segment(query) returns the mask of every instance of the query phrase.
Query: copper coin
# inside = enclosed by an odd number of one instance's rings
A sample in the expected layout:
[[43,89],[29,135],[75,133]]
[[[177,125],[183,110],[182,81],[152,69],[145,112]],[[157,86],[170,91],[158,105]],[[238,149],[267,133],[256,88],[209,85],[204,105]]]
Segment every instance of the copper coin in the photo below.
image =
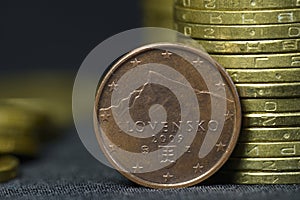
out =
[[163,43],[148,45],[134,50],[121,58],[110,68],[102,79],[96,95],[95,106],[95,126],[97,139],[103,152],[112,165],[127,178],[144,186],[156,188],[166,188],[187,187],[203,181],[216,172],[228,159],[236,143],[241,125],[241,108],[237,92],[233,83],[225,70],[221,67],[206,54],[196,49],[184,45]]

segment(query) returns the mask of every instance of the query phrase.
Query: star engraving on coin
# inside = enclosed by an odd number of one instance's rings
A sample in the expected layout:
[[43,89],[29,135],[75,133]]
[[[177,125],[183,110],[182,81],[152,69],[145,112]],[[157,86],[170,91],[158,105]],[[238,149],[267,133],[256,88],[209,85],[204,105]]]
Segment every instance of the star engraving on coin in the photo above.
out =
[[100,115],[102,121],[107,121],[108,122],[111,115],[109,114],[111,113],[109,113],[105,110],[101,112],[103,113],[101,114]]
[[221,151],[225,151],[225,149],[224,148],[228,145],[224,144],[220,141],[217,145],[216,143],[217,151],[217,152]]
[[116,148],[117,146],[113,144],[110,144],[108,145],[110,153],[112,153],[116,151]]
[[192,61],[192,62],[198,66],[201,66],[204,62],[205,61],[201,60],[198,56],[197,59]]
[[111,89],[108,90],[111,92],[118,89],[118,85],[117,82],[116,84],[114,80],[112,83],[107,86]]
[[220,80],[219,82],[214,85],[217,86],[218,89],[221,89],[225,87],[227,85],[225,83]]
[[136,165],[132,167],[134,171],[132,172],[135,173],[140,172],[143,168],[143,167],[139,165],[139,163],[136,164]]
[[136,58],[134,60],[130,61],[131,64],[135,66],[139,65],[141,62],[141,61]]
[[223,115],[226,117],[226,120],[233,120],[234,114],[233,114],[228,110],[226,114]]
[[167,182],[172,178],[173,178],[174,175],[173,175],[168,172],[165,174],[163,174],[164,181]]
[[194,167],[193,165],[194,173],[198,173],[198,172],[202,173],[202,170],[204,166],[200,165],[199,161]]
[[166,51],[161,54],[165,59],[170,59],[172,54],[172,53],[166,50]]

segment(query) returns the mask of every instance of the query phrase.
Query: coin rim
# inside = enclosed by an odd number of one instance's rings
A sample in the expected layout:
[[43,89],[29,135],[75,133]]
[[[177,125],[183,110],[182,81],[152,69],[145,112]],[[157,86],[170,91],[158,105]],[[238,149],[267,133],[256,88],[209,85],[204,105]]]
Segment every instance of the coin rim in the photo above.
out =
[[[267,185],[274,184],[300,184],[300,178],[299,180],[300,175],[300,172],[291,171],[287,172],[272,172],[252,171],[240,171],[224,170],[219,174],[224,178],[230,177],[230,183],[239,184],[245,184],[249,185],[260,184],[269,184]],[[275,183],[268,180],[266,180],[270,178],[279,178],[280,180],[276,182]],[[245,179],[246,175],[247,182],[244,182],[240,180]],[[290,177],[296,178],[291,180],[292,179]],[[294,181],[297,179],[298,181]]]
[[[294,66],[291,65],[291,59],[294,57],[300,57],[300,53],[290,52],[291,53],[285,52],[287,53],[273,53],[275,54],[269,53],[248,54],[228,54],[210,53],[210,56],[219,62],[222,62],[227,65],[223,68],[230,69],[278,69],[295,68],[299,68],[300,66],[300,65]],[[266,67],[255,67],[255,65],[253,61],[258,58],[264,58],[264,57],[272,59],[271,61],[268,61],[268,66]],[[278,66],[274,66],[274,60],[278,61],[279,58],[283,58],[284,56],[286,64]],[[238,60],[243,61],[243,65],[245,63],[251,63],[244,66],[237,66],[230,64],[232,63],[236,63]],[[289,60],[289,62],[286,61]]]
[[[229,40],[225,41],[221,40],[213,40],[199,39],[195,39],[196,42],[205,47],[206,51],[209,53],[213,54],[236,55],[236,54],[241,55],[245,55],[247,56],[249,54],[253,55],[262,54],[274,54],[295,53],[299,53],[300,47],[300,38],[288,38],[286,39],[271,39],[269,40],[265,39],[265,40],[261,39],[257,40]],[[289,49],[285,50],[283,43],[285,42],[295,42],[296,44],[296,48],[294,49]],[[242,47],[243,48],[247,49],[247,45],[251,45],[252,44],[256,44],[261,45],[261,48],[257,50],[258,49],[249,50],[251,51],[246,50],[242,50]],[[217,47],[219,45],[224,45],[226,49],[222,50],[218,50]]]
[[18,158],[14,156],[8,155],[4,155],[0,157],[0,164],[2,160],[3,161],[7,163],[8,161],[8,165],[6,166],[1,170],[0,171],[0,182],[6,182],[16,177],[18,173],[18,168],[20,164],[20,162]]
[[[248,10],[211,10],[201,10],[175,5],[174,6],[174,20],[176,21],[189,23],[200,24],[223,25],[264,25],[277,24],[296,23],[300,23],[300,18],[296,18],[300,16],[300,11],[299,7],[294,8],[276,9],[270,9]],[[242,19],[243,14],[251,14],[257,17],[258,21],[261,17],[266,15],[270,15],[271,20],[267,21],[261,20],[259,22],[251,23],[240,22],[243,18]],[[236,23],[230,23],[226,22],[218,23],[213,23],[208,20],[212,14],[218,15],[228,19],[237,18],[237,15],[240,15]],[[293,21],[281,22],[277,19],[279,15],[285,12],[293,13]],[[183,14],[189,14],[190,20],[183,19]],[[208,18],[205,20],[201,21],[201,17]],[[276,21],[270,21],[276,19]]]
[[[250,7],[250,8],[247,6],[239,6],[233,7],[233,9],[230,6],[226,7],[216,6],[216,8],[207,8],[205,7],[205,3],[203,3],[203,6],[198,6],[200,5],[198,4],[202,5],[201,4],[199,1],[195,0],[191,0],[191,6],[185,6],[183,4],[183,0],[175,0],[174,6],[175,5],[181,6],[187,8],[192,8],[198,10],[226,10],[230,8],[231,8],[231,10],[246,10],[244,9],[251,10],[267,10],[278,9],[295,8],[299,8],[299,6],[297,7],[294,6],[297,4],[293,5],[289,5],[293,3],[288,4],[288,6],[268,6]],[[247,1],[241,1],[241,5],[242,4]],[[192,6],[193,5],[198,5],[196,6]]]
[[[209,24],[205,24],[185,22],[174,20],[174,26],[175,30],[185,35],[186,36],[191,37],[195,39],[201,39],[221,41],[228,41],[237,40],[237,41],[244,40],[261,40],[284,39],[288,39],[299,38],[298,35],[292,36],[288,36],[288,29],[292,27],[300,28],[300,22],[291,23],[275,24],[269,24],[243,25],[237,24],[239,25],[230,24],[232,25]],[[265,29],[264,34],[250,36],[249,34],[248,36],[241,34],[237,35],[232,33],[236,32],[240,32],[245,30],[252,31],[260,30]],[[206,37],[201,33],[208,29],[213,30],[213,33],[217,34],[212,37]],[[190,28],[191,32],[190,34],[186,34],[183,29],[188,28],[186,27]],[[227,29],[227,32],[222,32]],[[273,33],[276,31],[276,34]]]

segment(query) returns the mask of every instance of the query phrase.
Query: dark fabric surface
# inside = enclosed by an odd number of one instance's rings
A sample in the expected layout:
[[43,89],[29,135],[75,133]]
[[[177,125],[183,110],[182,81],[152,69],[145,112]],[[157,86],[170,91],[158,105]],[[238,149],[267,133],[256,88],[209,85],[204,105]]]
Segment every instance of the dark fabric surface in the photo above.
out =
[[71,133],[64,136],[56,141],[46,145],[38,158],[28,161],[22,163],[19,177],[7,183],[1,184],[0,189],[0,199],[97,199],[122,199],[126,200],[141,199],[206,199],[241,199],[245,200],[250,199],[268,199],[272,200],[279,199],[287,199],[285,200],[295,199],[300,200],[300,185],[223,185],[200,185],[182,189],[156,190],[139,186],[129,181],[114,170],[104,166],[92,157],[85,149],[75,131],[71,131]]

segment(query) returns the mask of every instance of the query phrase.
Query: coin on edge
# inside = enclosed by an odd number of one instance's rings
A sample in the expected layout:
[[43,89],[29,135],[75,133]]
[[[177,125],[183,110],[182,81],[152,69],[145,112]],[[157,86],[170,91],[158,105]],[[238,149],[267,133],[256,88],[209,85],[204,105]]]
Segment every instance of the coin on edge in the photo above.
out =
[[0,154],[12,154],[20,156],[34,157],[38,155],[39,151],[39,145],[40,147],[39,140],[35,137],[17,136],[0,136]]
[[300,111],[300,98],[284,98],[282,99],[242,99],[241,102],[242,106],[242,110],[245,112],[295,112]]
[[239,142],[275,142],[294,141],[300,141],[300,127],[291,127],[271,128],[264,128],[260,127],[258,128],[246,128],[242,129],[242,130],[239,137]]
[[300,82],[300,68],[286,68],[284,69],[227,69],[227,71],[232,78],[235,83],[270,83],[275,82],[273,83],[290,82]]
[[279,157],[299,157],[300,155],[300,141],[296,141],[294,142],[264,142],[242,143],[237,143],[236,147],[233,153],[232,152],[232,157],[241,157],[246,158],[244,157],[253,158],[267,158],[274,157],[272,158]]
[[290,113],[254,113],[244,114],[243,117],[243,123],[244,127],[274,127],[285,126],[289,127],[292,126],[296,127],[300,125],[300,112],[292,112]]
[[289,8],[293,8],[300,7],[300,5],[299,1],[295,0],[265,0],[261,1],[237,0],[226,0],[222,1],[210,0],[175,0],[175,5],[183,6],[184,7],[197,9],[206,10],[243,10],[248,9],[246,10],[268,9],[276,9]]
[[192,23],[207,24],[233,25],[237,25],[237,24],[241,25],[254,24],[260,25],[265,24],[274,24],[291,23],[300,22],[300,10],[299,8],[271,10],[246,10],[236,11],[228,10],[224,11],[216,10],[199,10],[181,7],[179,6],[174,6],[174,12],[175,20]]
[[240,97],[253,98],[281,98],[296,97],[300,97],[300,82],[290,82],[288,83],[240,83],[236,84]]
[[182,22],[176,22],[173,27],[178,31],[185,34],[187,36],[200,39],[215,40],[257,40],[268,39],[266,40],[275,39],[279,39],[300,38],[300,23],[273,24],[269,25],[217,25],[201,24],[197,24]]
[[254,171],[250,172],[238,171],[225,171],[227,172],[222,171],[220,174],[221,178],[227,182],[225,183],[246,184],[299,184],[300,182],[300,172],[262,172],[258,171],[258,172]]
[[17,175],[17,170],[19,165],[19,161],[16,157],[12,156],[1,156],[0,159],[0,182],[5,182],[10,180],[16,177]]
[[272,171],[276,172],[277,171],[299,171],[300,167],[300,157],[289,157],[285,158],[230,158],[226,163],[223,168],[223,169],[232,170],[240,170],[247,171],[251,170],[260,171]]
[[156,188],[174,188],[191,186],[205,180],[217,171],[228,159],[236,143],[239,134],[241,123],[241,110],[238,95],[233,83],[224,69],[203,52],[184,45],[163,43],[144,46],[129,53],[120,59],[110,68],[100,84],[97,93],[95,103],[95,123],[96,135],[101,148],[108,159],[117,170],[129,179],[144,186]]
[[236,54],[234,55],[224,55],[210,54],[217,62],[222,63],[222,64],[224,68],[233,69],[231,68],[240,69],[261,69],[266,68],[264,69],[277,68],[299,68],[300,66],[300,53],[286,53],[284,54],[271,54],[241,55]]
[[270,53],[274,53],[295,52],[299,52],[300,48],[300,39],[280,39],[276,40],[257,40],[253,41],[249,40],[239,41],[226,41],[204,40],[197,40],[198,43],[203,46],[208,53],[212,53],[233,54],[247,54]]

